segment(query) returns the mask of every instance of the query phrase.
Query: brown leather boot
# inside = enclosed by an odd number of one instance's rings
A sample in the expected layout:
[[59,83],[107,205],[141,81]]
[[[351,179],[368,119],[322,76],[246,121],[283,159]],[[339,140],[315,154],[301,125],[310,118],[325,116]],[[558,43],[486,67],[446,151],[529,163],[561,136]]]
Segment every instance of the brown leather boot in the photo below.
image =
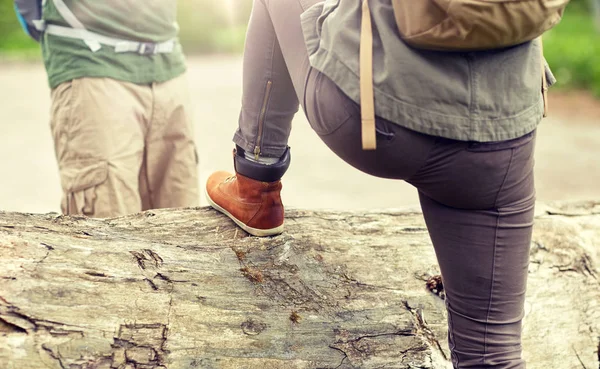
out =
[[284,208],[280,197],[281,181],[269,182],[263,182],[252,179],[239,174],[234,175],[220,170],[209,177],[206,188],[207,199],[211,206],[228,216],[239,226],[247,232],[255,236],[272,236],[283,232]]
[[215,172],[209,177],[206,187],[206,197],[211,206],[231,218],[236,224],[249,233],[259,237],[276,235],[283,232],[284,210],[280,195],[282,185],[280,179],[289,165],[289,149],[283,156],[280,164],[269,166],[252,162],[245,158],[242,150],[238,148],[234,153],[234,163],[236,170],[236,175],[223,171]]

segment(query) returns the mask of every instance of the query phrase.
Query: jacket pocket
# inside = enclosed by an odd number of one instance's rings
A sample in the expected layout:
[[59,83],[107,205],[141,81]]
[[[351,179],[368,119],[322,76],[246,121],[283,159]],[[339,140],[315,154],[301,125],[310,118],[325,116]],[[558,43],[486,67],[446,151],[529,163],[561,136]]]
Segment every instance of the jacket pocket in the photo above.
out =
[[104,161],[90,160],[82,160],[68,163],[60,170],[61,185],[63,190],[63,200],[61,204],[62,212],[67,215],[81,215],[92,216],[96,213],[97,201],[97,188],[108,180],[108,163]]

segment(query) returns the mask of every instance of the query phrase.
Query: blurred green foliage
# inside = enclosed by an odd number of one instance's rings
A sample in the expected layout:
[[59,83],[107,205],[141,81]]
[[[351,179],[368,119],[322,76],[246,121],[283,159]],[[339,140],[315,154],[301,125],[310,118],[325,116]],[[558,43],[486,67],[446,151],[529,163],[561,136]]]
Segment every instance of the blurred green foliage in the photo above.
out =
[[[178,0],[179,22],[181,28],[180,39],[187,54],[225,52],[242,52],[246,27],[253,0]],[[39,46],[23,32],[15,15],[13,5],[13,0],[0,0],[0,54],[21,54],[27,56],[39,54]]]
[[242,52],[246,28],[252,5],[252,0],[180,0],[178,5],[179,13],[178,19],[181,29],[180,38],[185,51],[189,54],[223,52]]
[[545,57],[553,70],[558,80],[557,87],[563,87],[591,89],[596,96],[600,97],[600,32],[596,27],[593,19],[590,15],[590,11],[585,7],[586,1],[574,1],[569,7],[562,22],[554,29],[544,35],[544,47]]
[[[561,24],[545,35],[545,54],[559,81],[557,87],[592,89],[600,98],[600,30],[596,29],[592,14],[591,2],[600,0],[572,0]],[[253,0],[179,0],[179,21],[181,28],[180,38],[187,54],[212,53],[238,53],[242,51],[246,27]],[[13,12],[13,0],[0,0],[0,54],[18,55],[20,57],[39,57],[39,49],[37,44],[28,38],[21,29]]]

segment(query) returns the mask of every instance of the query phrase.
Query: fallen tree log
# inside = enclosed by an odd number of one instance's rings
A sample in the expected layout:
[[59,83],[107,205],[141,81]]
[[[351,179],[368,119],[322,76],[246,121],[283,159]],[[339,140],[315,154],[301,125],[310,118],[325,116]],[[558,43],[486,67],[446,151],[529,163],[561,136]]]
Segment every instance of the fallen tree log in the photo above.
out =
[[[0,369],[95,369],[262,368],[449,368],[443,295],[428,291],[426,281],[439,272],[421,213],[408,210],[368,212],[287,211],[286,233],[272,238],[251,238],[226,218],[211,209],[197,209],[152,211],[104,221],[51,214],[39,215],[0,212]],[[600,327],[600,294],[597,263],[600,253],[600,203],[588,202],[539,206],[532,249],[526,317],[524,324],[524,355],[529,360],[528,368],[597,368]]]

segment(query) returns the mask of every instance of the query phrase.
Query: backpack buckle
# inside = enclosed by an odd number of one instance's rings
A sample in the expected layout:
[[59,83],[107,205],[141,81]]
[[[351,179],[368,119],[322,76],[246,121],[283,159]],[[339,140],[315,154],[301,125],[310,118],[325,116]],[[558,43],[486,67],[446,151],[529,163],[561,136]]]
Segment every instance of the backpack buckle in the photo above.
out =
[[142,55],[152,55],[156,53],[156,48],[157,50],[156,44],[152,43],[140,43],[138,50],[138,53]]

